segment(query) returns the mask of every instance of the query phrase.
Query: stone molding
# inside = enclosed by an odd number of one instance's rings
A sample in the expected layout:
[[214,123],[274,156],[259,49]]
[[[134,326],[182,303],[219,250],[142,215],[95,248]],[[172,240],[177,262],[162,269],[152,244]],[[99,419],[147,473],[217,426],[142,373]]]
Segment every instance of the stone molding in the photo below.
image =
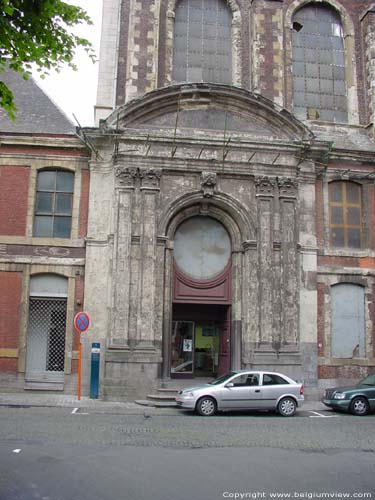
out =
[[256,194],[258,195],[272,197],[274,194],[274,189],[276,185],[276,179],[271,177],[265,176],[260,176],[255,178]]
[[151,167],[149,168],[128,167],[120,166],[116,166],[115,169],[115,176],[119,187],[126,188],[134,189],[138,185],[140,185],[140,189],[156,190],[160,190],[160,181],[162,173],[161,169]]
[[217,183],[217,175],[216,173],[204,171],[201,175],[201,188],[203,193],[203,197],[206,198],[210,198],[213,196]]
[[161,190],[160,189],[161,169],[150,167],[152,168],[139,169],[139,176],[141,180],[141,189]]
[[138,174],[138,169],[135,167],[125,167],[119,166],[115,168],[115,176],[118,181],[118,184],[122,186],[123,187],[134,188],[135,186],[136,179]]
[[285,177],[277,178],[278,184],[280,197],[284,197],[295,198],[297,197],[298,189],[298,184],[297,180],[290,178]]

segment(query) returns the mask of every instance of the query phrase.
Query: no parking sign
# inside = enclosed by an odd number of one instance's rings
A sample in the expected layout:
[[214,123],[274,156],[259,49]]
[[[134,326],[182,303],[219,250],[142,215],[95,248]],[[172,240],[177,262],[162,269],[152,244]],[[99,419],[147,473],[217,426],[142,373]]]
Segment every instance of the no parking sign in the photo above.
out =
[[78,332],[83,333],[89,328],[90,324],[90,320],[89,315],[85,312],[80,312],[75,315],[74,320],[74,324],[75,328]]
[[[89,328],[90,324],[90,319],[88,314],[84,312],[80,312],[75,315],[74,320],[74,326],[76,330],[80,333],[84,333]],[[80,340],[79,344],[78,357],[78,369],[77,386],[78,384],[77,391],[77,399],[80,400],[81,396],[81,374],[82,352],[82,345]]]

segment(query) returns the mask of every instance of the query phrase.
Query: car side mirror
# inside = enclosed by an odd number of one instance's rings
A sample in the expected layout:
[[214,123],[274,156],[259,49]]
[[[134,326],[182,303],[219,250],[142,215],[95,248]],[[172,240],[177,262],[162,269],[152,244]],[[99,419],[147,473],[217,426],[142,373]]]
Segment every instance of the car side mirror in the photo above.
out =
[[231,382],[228,383],[224,386],[227,388],[235,387],[233,386],[235,385]]

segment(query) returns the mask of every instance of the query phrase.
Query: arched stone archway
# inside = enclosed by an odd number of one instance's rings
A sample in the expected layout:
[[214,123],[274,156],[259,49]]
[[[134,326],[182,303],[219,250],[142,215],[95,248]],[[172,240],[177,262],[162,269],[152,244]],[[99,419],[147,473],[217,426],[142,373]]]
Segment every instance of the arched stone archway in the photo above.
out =
[[[243,294],[244,263],[243,254],[246,243],[254,230],[251,219],[242,206],[231,197],[216,192],[208,201],[201,192],[195,192],[175,200],[161,218],[160,230],[166,235],[167,241],[164,266],[165,274],[163,345],[163,378],[170,378],[173,362],[173,328],[177,327],[176,323],[184,317],[187,325],[198,324],[196,331],[204,325],[213,325],[219,338],[216,348],[219,348],[217,363],[213,362],[213,375],[229,370],[241,368],[241,339],[243,311]],[[174,243],[176,232],[185,222],[194,219],[199,221],[200,216],[202,220],[210,219],[221,225],[228,234],[231,242],[231,259],[213,279],[193,280],[176,269],[174,255]],[[183,292],[176,291],[176,287],[181,287]],[[205,349],[201,348],[202,356]],[[192,377],[194,370],[189,372]],[[185,363],[181,360],[180,366]],[[203,371],[205,376],[207,371]]]

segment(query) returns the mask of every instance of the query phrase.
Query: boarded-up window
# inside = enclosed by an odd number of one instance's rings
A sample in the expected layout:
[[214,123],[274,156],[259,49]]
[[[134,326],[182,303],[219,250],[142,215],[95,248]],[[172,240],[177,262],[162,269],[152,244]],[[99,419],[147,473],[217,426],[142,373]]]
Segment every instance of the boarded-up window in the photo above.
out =
[[338,247],[361,248],[362,232],[362,213],[361,186],[351,182],[336,181],[329,184],[329,198],[330,220],[330,245],[333,247]]
[[232,76],[231,11],[224,0],[182,0],[177,5],[175,15],[173,65],[173,81],[178,82],[207,82],[232,84]]
[[327,5],[314,3],[301,8],[293,18],[293,92],[294,112],[300,119],[317,119],[335,122],[348,122],[347,107],[347,95],[345,69],[345,55],[343,33],[339,14],[332,8]]
[[332,286],[331,290],[332,330],[332,357],[337,358],[357,358],[364,357],[365,353],[365,325],[364,314],[365,310],[364,305],[364,287],[357,285],[344,283]]

